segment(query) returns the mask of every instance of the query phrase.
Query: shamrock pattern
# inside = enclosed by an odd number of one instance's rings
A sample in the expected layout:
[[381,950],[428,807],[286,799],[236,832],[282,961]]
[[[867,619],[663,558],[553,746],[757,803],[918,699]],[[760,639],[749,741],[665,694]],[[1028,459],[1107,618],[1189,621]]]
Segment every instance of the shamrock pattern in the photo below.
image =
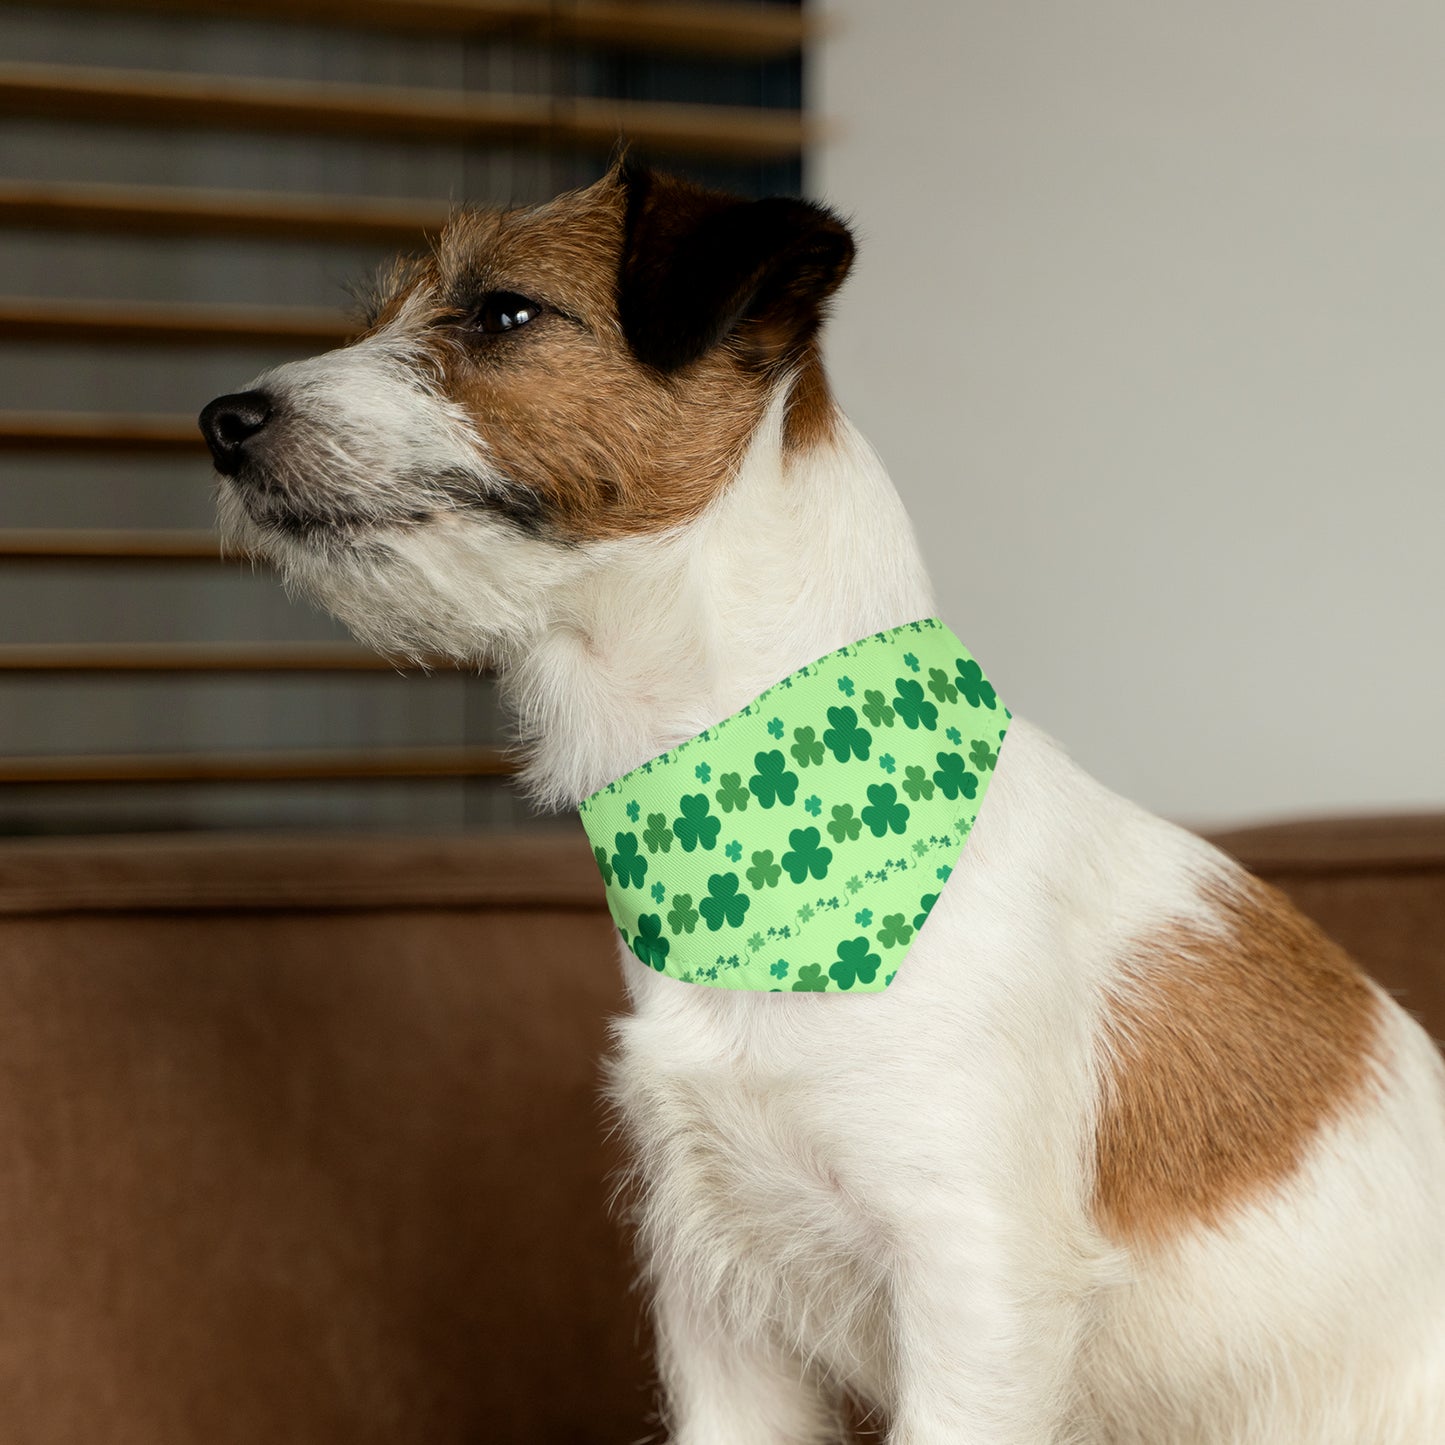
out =
[[810,876],[820,882],[825,878],[833,856],[832,850],[822,845],[819,830],[813,827],[791,830],[789,837],[790,850],[782,855],[781,863],[794,883],[804,883]]
[[[828,825],[828,831],[837,843],[859,839],[862,827],[862,820],[854,815],[853,805],[848,804],[836,805],[832,810],[832,820]],[[610,882],[610,876],[606,881]]]
[[869,785],[867,792],[869,805],[862,809],[862,821],[868,826],[875,837],[884,837],[891,831],[900,835],[905,832],[910,811],[907,805],[898,801],[897,790],[892,784]]
[[750,796],[748,789],[743,786],[740,773],[730,772],[719,775],[719,786],[715,795],[718,803],[724,814],[735,809],[740,812],[746,810]]
[[745,872],[749,883],[756,890],[777,886],[781,878],[782,868],[780,864],[774,862],[772,850],[760,850],[752,853],[752,866]]
[[612,868],[617,884],[621,887],[641,887],[647,870],[647,861],[638,852],[638,840],[635,832],[617,833],[615,838],[616,850],[612,857]]
[[850,989],[858,982],[866,984],[873,982],[881,962],[879,956],[869,951],[869,941],[865,936],[852,939],[837,944],[837,961],[831,964],[828,973],[842,991]]
[[872,740],[871,732],[859,725],[858,713],[850,706],[830,707],[827,711],[827,718],[830,726],[823,734],[823,741],[839,762],[846,763],[855,756],[861,760],[868,758]]
[[643,834],[643,841],[650,854],[670,851],[674,836],[666,815],[662,813],[649,813],[647,826]]
[[620,937],[644,966],[675,979],[710,986],[793,993],[871,993],[889,986],[930,916],[984,800],[1011,717],[980,669],[942,622],[928,618],[855,642],[785,678],[743,709],[595,793],[580,808]]
[[749,780],[748,788],[757,798],[762,808],[770,808],[779,803],[790,804],[794,801],[799,780],[797,774],[786,769],[786,760],[780,751],[757,752],[754,760],[757,771]]
[[721,821],[717,818],[708,816],[710,805],[706,794],[682,796],[679,805],[681,816],[674,821],[672,828],[685,851],[692,852],[695,848],[714,849],[721,828]]
[[670,941],[662,934],[662,918],[653,914],[642,914],[639,918],[638,934],[631,942],[631,949],[641,962],[659,971],[663,970],[670,948]]
[[751,901],[748,895],[739,892],[740,885],[738,877],[734,872],[721,875],[710,875],[708,882],[708,896],[700,902],[699,907],[702,916],[711,931],[718,931],[726,924],[736,927],[741,925]]
[[794,729],[794,742],[790,750],[792,757],[799,767],[822,764],[824,757],[824,743],[816,738],[814,727],[804,726]]

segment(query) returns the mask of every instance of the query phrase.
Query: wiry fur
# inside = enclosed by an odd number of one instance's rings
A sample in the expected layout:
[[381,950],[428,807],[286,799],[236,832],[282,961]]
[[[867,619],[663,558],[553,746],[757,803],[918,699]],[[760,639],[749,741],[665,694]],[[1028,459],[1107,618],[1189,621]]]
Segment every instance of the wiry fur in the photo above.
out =
[[[610,1088],[636,1154],[638,1228],[656,1313],[668,1426],[675,1445],[806,1445],[835,1440],[845,1390],[877,1408],[894,1445],[1422,1445],[1445,1440],[1445,1073],[1429,1039],[1382,994],[1364,991],[1355,1050],[1362,1068],[1298,1128],[1298,1155],[1281,1179],[1265,1170],[1212,1219],[1179,1210],[1146,1239],[1107,1229],[1096,1203],[1097,1140],[1132,1011],[1154,1006],[1150,969],[1170,967],[1164,936],[1231,948],[1218,900],[1248,887],[1235,866],[1203,842],[1108,793],[1027,722],[1015,719],[979,820],[957,867],[893,986],[870,997],[738,993],[676,983],[621,953],[633,1011],[618,1023]],[[337,496],[338,526],[274,527],[230,485],[222,493],[227,525],[380,648],[494,662],[520,722],[532,789],[562,807],[736,709],[776,679],[845,642],[933,612],[931,590],[905,515],[875,454],[841,418],[809,449],[785,444],[790,370],[773,374],[746,453],[701,513],[674,527],[559,539],[427,486],[429,470],[470,472],[482,490],[510,485],[488,469],[487,417],[458,407],[407,359],[404,315],[355,348],[275,373],[264,383],[306,418],[290,461],[306,490]],[[1136,1148],[1174,1148],[1166,1127]]]

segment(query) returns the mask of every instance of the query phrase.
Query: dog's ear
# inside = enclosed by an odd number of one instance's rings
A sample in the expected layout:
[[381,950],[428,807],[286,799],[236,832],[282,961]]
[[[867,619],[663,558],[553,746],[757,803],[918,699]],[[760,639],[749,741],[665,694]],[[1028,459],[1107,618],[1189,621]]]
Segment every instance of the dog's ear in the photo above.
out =
[[735,337],[748,358],[760,364],[783,363],[798,355],[822,322],[827,300],[845,278],[855,251],[850,231],[836,215],[821,206],[785,197],[751,201],[704,189],[624,160],[615,171],[626,196],[625,225],[618,283],[619,316],[626,339],[637,359],[666,374],[687,366],[727,338]]

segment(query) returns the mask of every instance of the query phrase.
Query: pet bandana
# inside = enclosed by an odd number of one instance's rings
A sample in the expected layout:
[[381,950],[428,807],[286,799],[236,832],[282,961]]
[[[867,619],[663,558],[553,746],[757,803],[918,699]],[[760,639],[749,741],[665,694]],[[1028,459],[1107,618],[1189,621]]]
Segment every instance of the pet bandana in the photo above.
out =
[[602,788],[579,806],[604,881],[609,910],[628,947],[643,964],[684,982],[752,991],[875,992],[887,987],[934,906],[983,802],[1011,716],[958,638],[937,619],[923,619],[843,647],[781,680],[733,715]]

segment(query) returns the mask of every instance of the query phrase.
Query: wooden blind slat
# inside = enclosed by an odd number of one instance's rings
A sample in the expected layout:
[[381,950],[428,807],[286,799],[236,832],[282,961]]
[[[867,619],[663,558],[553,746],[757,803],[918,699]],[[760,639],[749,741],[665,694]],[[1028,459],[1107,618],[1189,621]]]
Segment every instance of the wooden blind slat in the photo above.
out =
[[218,537],[211,531],[170,529],[158,530],[64,529],[0,529],[0,561],[164,561],[193,562],[250,561],[246,556],[222,556]]
[[418,202],[197,189],[0,180],[0,224],[13,227],[149,235],[210,235],[260,238],[307,243],[324,241],[392,247],[417,245],[425,235],[441,231],[450,208]]
[[790,158],[800,153],[811,134],[799,112],[653,102],[625,102],[594,98],[480,94],[432,89],[231,78],[226,76],[11,63],[0,65],[0,114],[93,122],[251,132],[380,137],[397,140],[549,146],[607,151],[623,136],[656,150],[726,159]]
[[195,418],[188,416],[64,412],[0,412],[0,451],[52,451],[113,453],[204,454],[205,447]]
[[0,757],[0,783],[21,784],[135,783],[223,783],[493,777],[510,775],[517,769],[502,749],[475,746],[362,750],[287,750],[244,752],[12,756]]
[[0,674],[269,673],[350,673],[399,672],[412,670],[409,664],[392,661],[354,645],[314,643],[245,643],[0,644]]
[[[554,0],[248,0],[244,12],[247,19],[279,20],[350,28],[438,34],[477,38],[494,37],[555,44],[654,49],[707,56],[763,59],[796,54],[809,37],[810,25],[797,7],[720,3],[679,4],[676,0],[573,0],[560,5]],[[72,8],[236,17],[236,0],[49,0]]]
[[79,342],[88,345],[104,343],[231,345],[327,349],[339,345],[359,330],[357,324],[332,308],[232,306],[0,297],[0,340]]

